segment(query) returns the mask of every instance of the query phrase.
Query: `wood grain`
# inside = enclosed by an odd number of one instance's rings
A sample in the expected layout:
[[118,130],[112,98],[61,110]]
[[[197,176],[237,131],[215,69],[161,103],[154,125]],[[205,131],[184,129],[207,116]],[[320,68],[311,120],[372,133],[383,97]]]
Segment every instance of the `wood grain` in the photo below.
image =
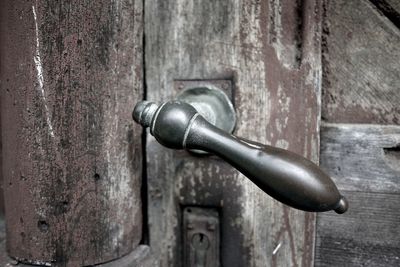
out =
[[396,27],[400,29],[400,2],[396,0],[370,0],[370,2],[374,4],[379,12],[393,23]]
[[343,194],[347,196],[350,206],[348,212],[340,216],[331,212],[318,214],[317,223],[317,234],[316,243],[315,266],[374,266],[379,267],[400,266],[400,241],[399,237],[400,229],[400,212],[398,208],[400,203],[400,194],[387,194],[362,192],[344,191]]
[[349,0],[339,0],[337,1],[325,1],[323,52],[323,95],[322,116],[327,122],[351,123],[400,124],[400,86],[399,82],[400,64],[400,30],[369,1]]
[[400,202],[400,126],[340,124],[323,124],[321,128],[321,166],[335,181],[341,190],[342,194],[348,198],[350,208],[348,212],[341,216],[331,213],[324,213],[318,214],[317,221],[316,250],[315,258],[316,266],[400,266],[400,241],[399,237],[400,229],[400,213],[398,209]]
[[324,124],[321,128],[321,149],[320,162],[321,166],[334,180],[340,189],[354,191],[373,192],[400,193],[400,126],[366,125],[342,124]]
[[399,14],[400,14],[400,2],[395,0],[385,0],[386,3]]
[[[321,72],[320,63],[320,29],[321,12],[320,1],[201,1],[158,1],[145,1],[145,55],[147,91],[147,99],[154,101],[165,101],[175,98],[174,80],[201,79],[232,79],[234,86],[234,103],[237,111],[238,121],[235,133],[245,138],[286,148],[318,161],[318,132]],[[199,158],[180,151],[172,151],[161,147],[149,134],[147,140],[147,164],[148,168],[150,244],[162,266],[181,266],[181,207],[187,205],[217,207],[222,215],[221,266],[313,266],[314,214],[291,209],[271,199],[243,176],[219,160],[212,157]],[[277,246],[281,247],[273,254]]]
[[7,232],[7,248],[10,256],[32,263],[51,263],[55,266],[77,266],[90,265],[107,261],[123,256],[134,249],[141,239],[142,214],[140,193],[141,181],[141,128],[133,125],[130,115],[131,108],[142,96],[142,1],[49,1],[1,1],[0,45],[1,69],[0,75],[2,91],[1,102],[2,123],[8,127],[2,131],[3,145],[3,169],[5,188]]

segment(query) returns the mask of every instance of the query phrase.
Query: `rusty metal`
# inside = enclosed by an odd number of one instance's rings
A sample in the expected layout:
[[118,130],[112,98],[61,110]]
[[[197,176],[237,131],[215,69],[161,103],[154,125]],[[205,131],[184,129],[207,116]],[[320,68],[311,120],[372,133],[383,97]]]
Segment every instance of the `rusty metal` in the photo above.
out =
[[220,232],[219,215],[217,209],[194,207],[185,207],[183,213],[183,246],[184,266],[189,267],[219,267],[220,265],[219,255],[220,241]]
[[[146,127],[150,125],[150,132],[158,142],[169,148],[178,149],[200,149],[214,154],[225,160],[255,183],[258,187],[271,196],[285,204],[301,210],[319,212],[333,210],[340,214],[347,210],[348,204],[346,200],[339,192],[336,186],[329,176],[324,173],[319,167],[309,160],[290,151],[245,140],[227,133],[209,123],[189,104],[179,101],[170,101],[162,104],[157,108],[155,103],[144,101],[138,103],[133,112],[134,120]],[[143,122],[145,117],[146,123]]]

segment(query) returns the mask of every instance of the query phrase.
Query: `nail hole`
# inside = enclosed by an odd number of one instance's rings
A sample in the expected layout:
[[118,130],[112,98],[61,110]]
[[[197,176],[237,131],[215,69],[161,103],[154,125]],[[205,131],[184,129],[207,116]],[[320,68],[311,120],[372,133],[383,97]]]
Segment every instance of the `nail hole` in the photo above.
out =
[[43,220],[39,220],[38,223],[38,227],[40,231],[44,233],[48,231],[49,227],[48,223],[47,222]]
[[80,46],[82,45],[82,40],[80,39],[77,40],[77,45]]
[[386,164],[390,167],[395,170],[400,171],[400,144],[396,144],[398,145],[391,147],[383,148],[384,156],[386,157],[384,157]]
[[97,173],[94,174],[94,178],[96,181],[100,180],[100,175]]
[[67,212],[68,212],[69,208],[69,202],[67,201],[61,201],[57,203],[54,207],[54,215],[58,216],[63,214]]

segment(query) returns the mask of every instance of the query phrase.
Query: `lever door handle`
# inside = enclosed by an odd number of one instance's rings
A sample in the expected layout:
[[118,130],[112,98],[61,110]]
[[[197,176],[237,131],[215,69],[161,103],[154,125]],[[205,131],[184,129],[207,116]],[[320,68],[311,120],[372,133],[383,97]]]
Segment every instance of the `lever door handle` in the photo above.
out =
[[286,150],[242,139],[221,130],[208,122],[190,105],[181,101],[171,101],[158,105],[151,102],[143,101],[136,104],[133,114],[133,119],[145,127],[150,127],[150,132],[158,142],[167,147],[174,149],[203,150],[218,156],[226,161],[247,177],[266,193],[283,203],[301,210],[316,212],[332,210],[340,214],[347,210],[348,204],[345,198],[341,196],[336,186],[329,176],[322,171],[316,164],[301,156]]

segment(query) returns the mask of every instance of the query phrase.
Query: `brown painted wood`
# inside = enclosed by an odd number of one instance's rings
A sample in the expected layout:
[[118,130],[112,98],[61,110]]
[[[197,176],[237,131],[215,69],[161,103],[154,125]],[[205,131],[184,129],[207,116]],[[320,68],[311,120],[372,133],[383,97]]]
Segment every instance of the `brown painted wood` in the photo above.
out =
[[320,162],[321,166],[334,180],[340,189],[353,191],[395,193],[400,193],[400,126],[390,126],[361,124],[357,125],[351,124],[324,124],[321,128],[321,149]]
[[[153,101],[165,101],[173,98],[177,92],[173,81],[184,79],[227,79],[233,81],[234,103],[237,111],[238,121],[235,133],[245,138],[286,148],[318,161],[318,131],[321,71],[320,64],[321,10],[320,1],[201,1],[159,1],[145,1],[145,39],[147,98]],[[314,231],[315,214],[302,212],[284,206],[267,196],[243,176],[221,161],[213,157],[195,157],[181,151],[172,151],[161,147],[148,135],[147,154],[149,202],[150,245],[163,266],[180,266],[181,256],[181,216],[182,206],[188,205],[217,207],[221,214],[221,257],[223,266],[313,266]]]
[[[146,245],[138,245],[133,251],[121,258],[102,264],[96,265],[98,267],[156,267],[155,262],[150,251],[150,247]],[[33,265],[24,264],[13,259],[8,256],[6,250],[6,242],[5,223],[3,218],[0,218],[0,266],[5,267],[11,267],[15,266],[22,267],[32,267]]]
[[395,24],[378,10],[370,1],[348,0],[339,0],[337,1],[325,1],[325,9],[323,53],[323,95],[322,116],[327,122],[353,123],[400,124],[400,87],[399,82],[400,74],[400,30]]
[[390,194],[344,191],[349,201],[350,205],[348,212],[340,216],[338,216],[333,213],[323,213],[318,215],[317,224],[316,252],[315,259],[315,266],[374,266],[379,267],[400,266],[400,212],[399,208],[400,200],[400,194]]
[[[2,141],[0,137],[0,217],[4,217],[4,194],[3,185],[4,187],[3,181],[2,164]],[[2,128],[1,121],[1,112],[0,115],[0,133],[1,131],[1,126]],[[0,100],[0,105],[1,105],[1,101]],[[1,106],[0,107],[0,112],[1,110]],[[1,57],[0,59],[1,61]],[[1,72],[1,68],[0,70]],[[1,83],[0,85],[1,87]]]
[[55,266],[83,266],[108,261],[127,254],[135,248],[142,236],[142,217],[140,192],[141,182],[141,128],[133,125],[130,113],[135,102],[142,98],[142,1],[37,1],[11,1],[1,1],[0,13],[1,103],[2,128],[3,151],[3,169],[5,188],[7,232],[7,249],[11,256],[27,262],[38,263],[51,262]]

